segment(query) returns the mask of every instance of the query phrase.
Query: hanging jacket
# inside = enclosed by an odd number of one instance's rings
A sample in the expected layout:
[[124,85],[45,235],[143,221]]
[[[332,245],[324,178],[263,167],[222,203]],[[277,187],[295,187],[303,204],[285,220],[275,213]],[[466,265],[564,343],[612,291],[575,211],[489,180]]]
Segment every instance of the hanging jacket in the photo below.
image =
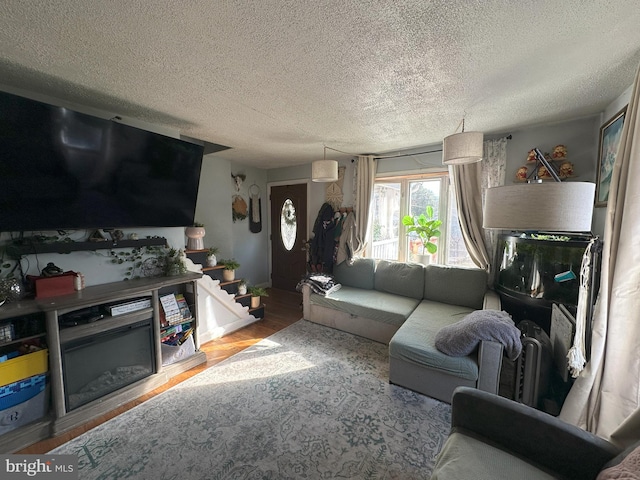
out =
[[341,234],[339,238],[335,265],[338,265],[345,261],[351,264],[353,259],[356,240],[356,218],[355,213],[349,212],[344,218],[341,224]]
[[333,231],[335,227],[333,207],[328,203],[325,202],[321,207],[314,223],[313,236],[310,243],[309,260],[310,270],[316,272],[331,272],[333,261],[333,254],[335,242]]

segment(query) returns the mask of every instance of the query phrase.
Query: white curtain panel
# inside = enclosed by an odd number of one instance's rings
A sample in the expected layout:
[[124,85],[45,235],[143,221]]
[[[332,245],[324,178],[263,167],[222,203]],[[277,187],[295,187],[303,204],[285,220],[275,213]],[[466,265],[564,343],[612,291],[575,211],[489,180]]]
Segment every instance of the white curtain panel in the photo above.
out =
[[[504,185],[506,176],[507,144],[507,138],[504,137],[496,140],[490,140],[483,142],[484,151],[483,154],[481,178],[482,194],[482,204],[484,205],[486,189]],[[485,243],[489,259],[490,271],[489,281],[492,286],[495,278],[494,259],[496,248],[498,231],[485,229],[484,232]]]
[[373,155],[362,155],[358,157],[354,179],[356,223],[356,230],[355,255],[360,256],[365,256],[367,247],[369,245],[367,237],[370,214],[370,208],[374,187],[377,164]]
[[481,173],[482,177],[481,183],[483,190],[483,199],[485,189],[493,187],[505,185],[506,169],[506,155],[507,139],[504,137],[496,140],[488,140],[483,142],[483,159],[481,163],[482,169]]
[[619,148],[613,170],[606,215],[599,294],[594,313],[591,358],[571,389],[559,417],[624,447],[640,438],[640,200],[640,104],[640,67],[637,72],[631,100],[628,107]]

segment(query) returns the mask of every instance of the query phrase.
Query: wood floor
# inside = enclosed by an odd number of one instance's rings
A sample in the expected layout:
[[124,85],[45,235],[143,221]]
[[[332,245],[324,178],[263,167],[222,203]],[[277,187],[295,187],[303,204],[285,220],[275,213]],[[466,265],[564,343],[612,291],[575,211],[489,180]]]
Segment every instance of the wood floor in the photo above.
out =
[[25,454],[40,454],[45,453],[145,401],[165,391],[171,387],[212,366],[250,346],[299,320],[302,316],[302,297],[301,293],[272,289],[268,289],[269,296],[263,300],[265,307],[265,318],[255,323],[222,338],[213,340],[201,346],[201,350],[205,352],[208,361],[174,378],[166,384],[88,423],[75,428],[56,437],[38,442],[18,452]]

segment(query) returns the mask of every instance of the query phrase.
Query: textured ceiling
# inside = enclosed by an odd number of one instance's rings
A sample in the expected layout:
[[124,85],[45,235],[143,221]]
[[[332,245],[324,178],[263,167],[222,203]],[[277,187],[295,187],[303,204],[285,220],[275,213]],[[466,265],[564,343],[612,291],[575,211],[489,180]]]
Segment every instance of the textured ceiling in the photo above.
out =
[[0,84],[42,94],[180,131],[183,135],[232,147],[216,155],[246,164],[268,168],[306,163],[321,157],[324,145],[351,153],[379,153],[434,144],[455,131],[464,114],[466,130],[480,130],[487,134],[509,132],[525,126],[560,121],[598,113],[631,85],[640,57],[640,7],[637,0],[447,0],[441,1],[415,0],[232,1],[212,0],[159,1],[146,0],[3,0],[0,4]]

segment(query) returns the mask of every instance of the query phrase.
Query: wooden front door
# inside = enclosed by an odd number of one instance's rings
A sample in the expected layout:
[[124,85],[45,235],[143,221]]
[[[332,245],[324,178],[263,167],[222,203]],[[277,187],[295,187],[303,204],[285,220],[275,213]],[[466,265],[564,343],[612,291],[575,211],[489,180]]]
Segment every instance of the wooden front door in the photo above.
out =
[[275,186],[271,188],[270,202],[271,230],[272,276],[272,287],[280,289],[294,291],[298,283],[306,273],[306,253],[304,248],[307,232],[307,184],[296,184],[295,185]]

